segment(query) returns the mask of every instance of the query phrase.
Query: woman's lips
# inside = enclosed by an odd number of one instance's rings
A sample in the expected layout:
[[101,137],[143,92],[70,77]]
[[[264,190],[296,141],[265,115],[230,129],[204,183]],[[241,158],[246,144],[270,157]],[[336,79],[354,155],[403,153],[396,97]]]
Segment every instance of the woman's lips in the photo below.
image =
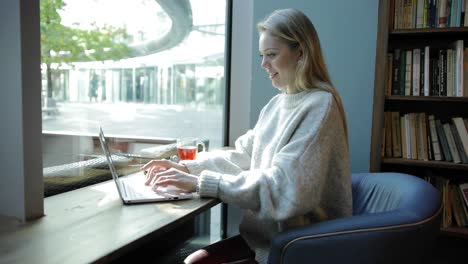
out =
[[269,78],[272,79],[279,73],[272,73],[274,74],[269,74]]

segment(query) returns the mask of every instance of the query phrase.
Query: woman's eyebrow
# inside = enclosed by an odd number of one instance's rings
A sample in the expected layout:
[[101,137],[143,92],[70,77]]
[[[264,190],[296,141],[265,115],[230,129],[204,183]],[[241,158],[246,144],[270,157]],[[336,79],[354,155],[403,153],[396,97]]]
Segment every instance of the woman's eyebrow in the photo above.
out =
[[261,53],[264,52],[262,53],[266,52],[271,51],[276,51],[280,49],[277,48],[268,48],[264,49],[263,51],[261,50],[258,51]]

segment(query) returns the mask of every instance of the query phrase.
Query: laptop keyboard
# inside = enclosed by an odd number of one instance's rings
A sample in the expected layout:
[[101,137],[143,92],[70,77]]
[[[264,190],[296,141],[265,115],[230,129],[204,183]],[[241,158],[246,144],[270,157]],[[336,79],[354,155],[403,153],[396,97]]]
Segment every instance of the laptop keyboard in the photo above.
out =
[[[144,192],[140,190],[135,190],[130,184],[123,182],[121,182],[125,193],[127,198],[135,200],[140,199],[150,198],[154,198],[154,193],[151,193],[151,196],[148,192]],[[141,183],[142,185],[144,184],[142,183]]]

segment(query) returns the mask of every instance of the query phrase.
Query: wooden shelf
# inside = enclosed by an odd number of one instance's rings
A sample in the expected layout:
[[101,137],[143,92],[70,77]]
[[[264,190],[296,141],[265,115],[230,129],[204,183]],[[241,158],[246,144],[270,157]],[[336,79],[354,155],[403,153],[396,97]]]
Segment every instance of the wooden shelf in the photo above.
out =
[[468,238],[468,228],[458,227],[451,227],[447,228],[441,228],[440,232],[441,234],[441,235],[458,237],[467,238]]
[[467,32],[468,34],[468,27],[448,27],[444,28],[435,28],[413,29],[403,29],[393,30],[389,32],[389,37],[396,36],[403,36],[407,37],[423,35],[425,36],[429,34],[434,37],[437,36],[437,37],[441,36],[452,35],[466,35]]
[[385,98],[386,102],[388,101],[393,102],[391,101],[397,102],[406,101],[410,101],[437,102],[455,102],[468,103],[468,97],[458,97],[438,96],[399,96],[393,95],[391,96],[386,96]]
[[442,161],[434,161],[412,160],[400,158],[384,158],[382,161],[383,164],[390,165],[414,166],[419,167],[427,167],[436,168],[451,169],[464,170],[468,170],[468,164],[457,164],[452,162]]

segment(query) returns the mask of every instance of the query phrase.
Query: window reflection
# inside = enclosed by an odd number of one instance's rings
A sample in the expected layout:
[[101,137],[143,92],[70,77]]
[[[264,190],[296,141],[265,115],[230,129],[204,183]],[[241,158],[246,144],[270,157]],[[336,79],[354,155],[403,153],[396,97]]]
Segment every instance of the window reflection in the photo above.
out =
[[[50,46],[51,64],[43,59],[42,70],[43,161],[46,191],[61,174],[64,185],[51,194],[78,188],[95,182],[110,179],[110,173],[95,178],[88,165],[68,173],[65,166],[78,165],[100,158],[102,154],[96,138],[99,126],[103,127],[107,135],[127,146],[122,152],[137,155],[148,154],[148,149],[171,144],[176,137],[193,136],[201,138],[208,142],[211,148],[221,147],[223,140],[225,82],[224,71],[226,2],[221,0],[180,0],[176,1],[156,0],[41,0],[41,37],[63,41],[79,40],[81,36],[64,35],[50,27],[46,30],[42,27],[45,17],[44,12],[51,12],[43,4],[64,3],[56,8],[60,25],[80,32],[98,30],[103,32],[107,29],[122,30],[126,33],[111,36],[114,43],[106,43],[100,46],[93,46],[92,41],[104,38],[102,34],[90,34],[81,40],[82,54],[71,56],[77,51],[66,46]],[[123,58],[112,59],[103,55],[115,51],[117,44],[130,48]],[[158,154],[150,153],[149,158],[156,158]],[[61,165],[64,172],[58,174]],[[87,182],[79,181],[86,177]]]

